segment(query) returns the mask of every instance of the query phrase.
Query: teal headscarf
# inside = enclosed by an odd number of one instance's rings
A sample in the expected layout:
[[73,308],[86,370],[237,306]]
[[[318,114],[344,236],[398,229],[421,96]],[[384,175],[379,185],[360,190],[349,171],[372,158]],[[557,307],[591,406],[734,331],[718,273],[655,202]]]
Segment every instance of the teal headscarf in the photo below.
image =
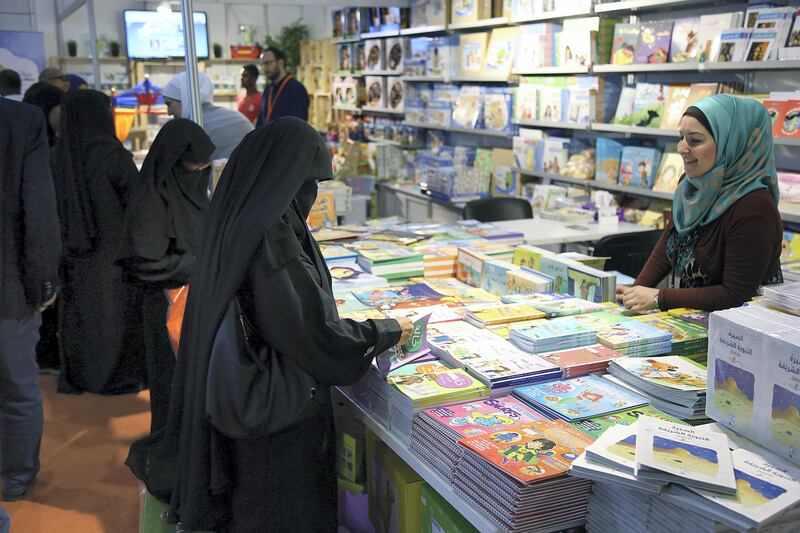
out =
[[685,176],[677,188],[673,203],[673,223],[678,233],[687,233],[699,226],[703,226],[720,217],[730,206],[754,190],[766,188],[778,203],[779,197],[770,117],[765,107],[756,100],[721,94],[703,98],[694,104],[706,117],[711,127],[716,144],[716,156],[714,167],[704,175],[696,177]]

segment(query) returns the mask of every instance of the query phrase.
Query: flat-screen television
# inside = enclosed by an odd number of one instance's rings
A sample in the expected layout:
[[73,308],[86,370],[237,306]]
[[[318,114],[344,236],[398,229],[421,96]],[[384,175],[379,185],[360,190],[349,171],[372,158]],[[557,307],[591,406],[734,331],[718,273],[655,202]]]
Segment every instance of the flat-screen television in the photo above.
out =
[[[178,11],[164,14],[148,10],[124,10],[127,54],[129,59],[160,59],[183,58],[185,54],[185,49],[182,14]],[[194,12],[193,16],[196,52],[198,59],[208,59],[209,53],[207,22],[207,17],[205,12]]]

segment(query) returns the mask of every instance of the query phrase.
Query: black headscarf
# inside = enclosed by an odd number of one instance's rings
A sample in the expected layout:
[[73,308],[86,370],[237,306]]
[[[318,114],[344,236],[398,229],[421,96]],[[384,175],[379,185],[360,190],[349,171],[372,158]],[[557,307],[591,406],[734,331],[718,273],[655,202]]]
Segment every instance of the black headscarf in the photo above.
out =
[[127,463],[154,495],[170,501],[171,516],[194,529],[215,529],[225,517],[228,476],[228,450],[225,439],[210,426],[206,416],[206,384],[211,348],[217,328],[226,309],[242,283],[255,253],[263,242],[268,256],[279,257],[298,247],[264,239],[268,228],[277,223],[287,223],[286,213],[306,219],[316,194],[316,179],[331,179],[331,163],[325,144],[318,133],[303,120],[286,116],[248,134],[232,154],[213,197],[200,249],[196,259],[183,326],[167,426],[156,434],[133,444]]
[[49,119],[49,114],[52,109],[60,105],[66,93],[51,84],[44,82],[37,82],[29,87],[26,91],[23,98],[23,102],[39,107],[44,113],[46,121],[47,127],[48,140],[51,147],[56,143],[56,131],[51,125]]
[[119,168],[117,164],[122,157],[130,160],[131,156],[116,137],[110,98],[101,92],[89,90],[64,94],[59,129],[59,137],[52,156],[54,176],[65,251],[69,253],[78,253],[93,250],[97,233],[94,210],[104,206],[94,206],[90,192],[94,180],[105,179]]
[[179,118],[169,121],[162,127],[151,146],[141,170],[126,213],[125,232],[120,256],[123,263],[141,260],[159,260],[167,254],[170,242],[174,240],[178,252],[194,254],[199,246],[202,227],[209,204],[207,192],[209,169],[190,171],[185,169],[181,163],[208,163],[216,147],[202,128],[191,120]]

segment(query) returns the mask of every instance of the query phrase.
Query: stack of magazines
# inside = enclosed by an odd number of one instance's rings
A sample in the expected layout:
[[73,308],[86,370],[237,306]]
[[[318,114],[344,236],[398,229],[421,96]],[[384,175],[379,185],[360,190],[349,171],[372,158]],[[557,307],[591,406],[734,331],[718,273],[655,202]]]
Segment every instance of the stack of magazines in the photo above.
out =
[[800,315],[800,282],[792,282],[778,285],[762,287],[762,291],[765,302],[769,305],[791,314]]
[[609,372],[611,376],[621,381],[649,399],[652,405],[674,417],[686,419],[696,419],[705,417],[707,378],[707,371],[706,367],[685,357],[672,356],[649,358],[624,358],[612,360],[609,365]]
[[535,323],[530,325],[511,329],[509,340],[516,346],[522,350],[531,353],[541,353],[569,349],[596,343],[596,332],[592,327],[569,322],[561,322],[543,321],[539,324]]
[[597,332],[597,342],[630,357],[641,357],[665,354],[670,354],[672,346],[672,335],[653,326],[639,321],[629,320],[613,325],[602,327]]

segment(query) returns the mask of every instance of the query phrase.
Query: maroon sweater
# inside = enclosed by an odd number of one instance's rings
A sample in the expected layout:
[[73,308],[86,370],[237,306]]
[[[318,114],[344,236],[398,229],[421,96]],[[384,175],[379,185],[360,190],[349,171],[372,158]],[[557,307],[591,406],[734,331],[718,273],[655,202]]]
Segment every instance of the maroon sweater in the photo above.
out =
[[[710,311],[739,306],[756,295],[760,284],[780,272],[780,258],[783,227],[776,204],[765,188],[749,193],[734,204],[721,216],[706,226],[694,246],[695,261],[711,280],[710,286],[698,288],[663,288],[659,290],[659,308],[663,310],[680,307],[686,307]],[[666,252],[667,239],[674,226],[669,223],[634,284],[653,288],[671,271],[672,266]]]

